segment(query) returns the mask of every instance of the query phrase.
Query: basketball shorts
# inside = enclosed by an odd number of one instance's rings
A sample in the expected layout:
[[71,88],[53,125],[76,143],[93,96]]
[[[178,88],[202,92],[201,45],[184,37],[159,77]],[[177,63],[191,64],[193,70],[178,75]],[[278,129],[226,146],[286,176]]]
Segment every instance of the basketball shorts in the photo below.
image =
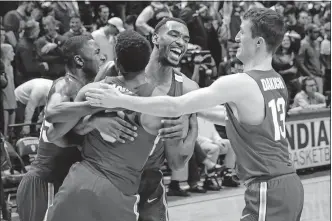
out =
[[276,177],[263,182],[254,180],[248,184],[245,193],[245,207],[242,213],[241,221],[300,221],[304,200],[304,193],[303,186],[300,179],[297,174],[293,173]]
[[139,195],[125,195],[97,170],[89,166],[84,162],[80,162],[73,165],[58,192],[55,196],[53,204],[48,209],[47,217],[45,217],[45,221],[90,221],[94,220],[103,221],[138,221],[138,216],[137,205],[139,201]]
[[166,195],[166,189],[163,182],[163,173],[159,170],[148,170],[148,169],[143,172],[139,189],[139,192],[141,199],[138,205],[139,217],[139,221],[169,221],[168,215]]
[[19,216],[21,221],[43,221],[48,205],[48,200],[53,198],[54,194],[54,189],[53,184],[48,183],[48,182],[36,175],[32,173],[27,173],[22,179],[18,187],[16,200],[17,202],[17,208]]

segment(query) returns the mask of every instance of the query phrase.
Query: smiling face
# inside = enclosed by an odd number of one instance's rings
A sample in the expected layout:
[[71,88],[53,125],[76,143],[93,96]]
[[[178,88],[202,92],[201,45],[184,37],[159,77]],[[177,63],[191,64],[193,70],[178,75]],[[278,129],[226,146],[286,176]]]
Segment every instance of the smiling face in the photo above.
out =
[[250,20],[249,19],[247,20],[243,20],[240,27],[240,31],[238,33],[235,38],[235,41],[239,43],[239,47],[237,50],[236,56],[242,63],[246,63],[249,59],[255,56],[256,52],[257,39],[252,37],[252,33],[251,28],[252,24]]
[[285,35],[282,42],[281,46],[286,49],[289,49],[291,45],[291,41],[289,37],[290,36]]
[[166,24],[161,27],[158,32],[154,37],[154,44],[158,47],[159,51],[159,56],[160,60],[163,64],[173,66],[177,66],[185,53],[186,53],[188,45],[189,39],[189,32],[187,26],[179,22],[175,21],[167,21]]

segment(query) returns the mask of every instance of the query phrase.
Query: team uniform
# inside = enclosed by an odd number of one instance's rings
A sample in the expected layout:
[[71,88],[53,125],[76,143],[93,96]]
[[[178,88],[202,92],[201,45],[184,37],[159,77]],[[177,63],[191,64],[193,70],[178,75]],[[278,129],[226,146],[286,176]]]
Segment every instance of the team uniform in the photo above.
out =
[[255,71],[246,72],[248,75],[257,82],[264,98],[265,106],[265,117],[263,121],[260,125],[249,125],[244,123],[240,123],[236,118],[229,104],[225,104],[227,113],[226,124],[227,135],[230,141],[236,155],[238,175],[244,181],[247,188],[245,192],[245,207],[242,213],[241,221],[299,221],[302,212],[304,195],[303,186],[289,158],[288,145],[286,137],[285,121],[286,107],[288,98],[287,89],[284,82],[279,74],[273,70],[267,71]]
[[[47,210],[48,204],[48,199],[53,197],[53,194],[57,192],[72,165],[76,162],[81,160],[81,153],[76,147],[66,148],[62,148],[48,142],[46,135],[47,130],[51,124],[44,120],[41,128],[41,132],[39,140],[39,145],[36,158],[32,163],[29,171],[23,178],[18,188],[17,195],[17,202],[18,212],[21,221],[42,221]],[[50,90],[49,96],[54,93],[54,86],[57,81],[56,80]]]
[[[149,158],[144,168],[139,189],[139,192],[141,199],[138,205],[139,217],[139,221],[169,221],[167,206],[166,194],[166,190],[165,186],[163,182],[163,175],[160,169],[163,165],[165,160],[164,146],[163,142],[159,142],[153,154]],[[182,74],[175,71],[173,71],[173,75],[171,87],[168,93],[169,96],[181,96],[183,93],[183,79]]]
[[[47,221],[70,221],[74,220],[87,221],[95,220],[102,221],[106,220],[119,221],[136,221],[138,217],[137,205],[140,199],[139,195],[137,194],[142,173],[144,166],[147,161],[149,156],[154,150],[159,140],[156,135],[149,134],[143,127],[144,122],[141,122],[141,114],[125,110],[126,115],[126,120],[137,126],[137,136],[134,142],[119,143],[118,141],[105,140],[98,130],[93,130],[85,136],[82,146],[82,161],[72,166],[69,173],[59,191],[55,197],[53,205],[49,209],[47,217]],[[134,93],[140,96],[150,96],[154,89],[150,84],[144,84]],[[121,82],[115,77],[107,77],[104,82],[115,85],[121,92],[128,93]]]

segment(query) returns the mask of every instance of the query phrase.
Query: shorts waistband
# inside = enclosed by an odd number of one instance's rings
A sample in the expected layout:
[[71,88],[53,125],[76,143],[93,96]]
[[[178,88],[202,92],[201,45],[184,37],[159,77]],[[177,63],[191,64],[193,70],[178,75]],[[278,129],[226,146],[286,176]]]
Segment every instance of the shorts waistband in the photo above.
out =
[[248,187],[252,184],[255,183],[266,182],[278,179],[283,178],[294,175],[295,174],[297,173],[293,172],[292,173],[279,175],[275,176],[266,176],[254,177],[249,179],[244,182],[245,187],[249,188]]

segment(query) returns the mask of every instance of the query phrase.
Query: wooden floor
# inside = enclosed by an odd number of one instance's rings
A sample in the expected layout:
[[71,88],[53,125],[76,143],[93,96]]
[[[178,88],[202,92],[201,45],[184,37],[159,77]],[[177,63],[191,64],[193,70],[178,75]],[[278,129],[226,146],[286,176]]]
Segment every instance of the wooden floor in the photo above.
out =
[[[240,219],[242,210],[244,206],[244,195],[245,187],[240,187],[238,188],[225,188],[218,192],[209,192],[205,194],[192,194],[192,196],[186,198],[174,197],[168,197],[170,221],[239,221]],[[330,202],[331,196],[330,189],[331,185],[330,174],[330,170],[327,171],[317,172],[311,175],[304,176],[300,176],[304,187],[305,194],[303,211],[301,221],[331,221],[330,212]],[[19,221],[17,214],[14,212],[12,221]]]
[[[242,210],[244,206],[244,194],[245,188],[243,187],[237,188],[223,189],[219,192],[210,192],[207,194],[196,195],[188,198],[169,198],[169,207],[170,221],[239,221],[241,216]],[[301,221],[330,221],[330,196],[331,198],[330,189],[331,185],[329,172],[326,175],[302,180],[305,192],[304,205]]]

